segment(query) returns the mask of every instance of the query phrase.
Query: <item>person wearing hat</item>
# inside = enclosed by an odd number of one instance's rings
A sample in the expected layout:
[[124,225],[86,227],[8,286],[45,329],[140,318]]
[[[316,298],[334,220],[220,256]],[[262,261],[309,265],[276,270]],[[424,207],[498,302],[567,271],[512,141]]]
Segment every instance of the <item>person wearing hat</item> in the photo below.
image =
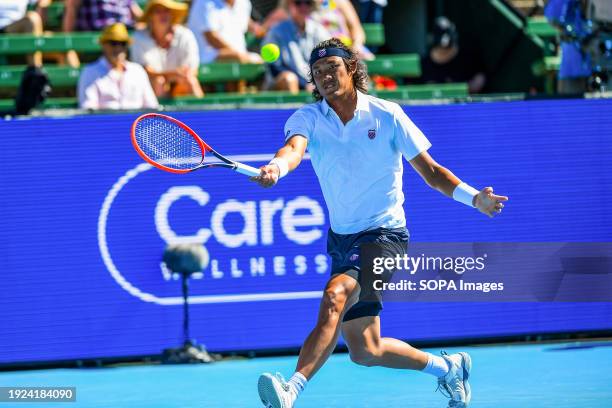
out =
[[[101,31],[106,27],[115,23],[123,23],[130,29],[132,29],[136,20],[142,15],[142,10],[136,0],[64,0],[64,10],[62,22],[62,32],[69,33],[75,31]],[[80,66],[80,60],[78,54],[73,50],[69,50],[65,57],[65,62],[71,66],[76,68]]]
[[183,95],[194,95],[201,98],[204,94],[197,77],[199,62],[198,44],[194,35],[188,28],[181,25],[187,15],[188,5],[171,0],[150,0],[146,6],[142,19],[147,25],[146,29],[134,32],[131,54],[133,61],[143,65],[148,74],[155,93],[159,97],[165,97]]
[[79,106],[83,109],[129,109],[158,108],[158,102],[150,83],[146,72],[141,65],[127,60],[127,54],[128,46],[132,41],[125,25],[121,23],[115,23],[106,27],[101,34],[99,39],[103,54],[98,60],[86,66],[81,73],[78,85]]
[[458,36],[455,24],[445,17],[441,16],[435,19],[430,38],[431,46],[427,55],[422,58],[422,75],[419,82],[426,83],[468,82],[469,93],[478,93],[482,91],[486,82],[483,65],[478,55],[473,54],[459,47]]

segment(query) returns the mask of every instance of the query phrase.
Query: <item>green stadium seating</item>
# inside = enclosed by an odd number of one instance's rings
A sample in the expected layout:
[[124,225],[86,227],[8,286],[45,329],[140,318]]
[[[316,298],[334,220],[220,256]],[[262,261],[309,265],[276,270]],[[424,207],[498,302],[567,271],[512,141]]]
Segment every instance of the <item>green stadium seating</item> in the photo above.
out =
[[556,28],[548,22],[545,16],[535,16],[527,19],[525,31],[530,35],[541,40],[544,52],[544,56],[534,61],[531,65],[531,72],[534,76],[543,77],[544,83],[544,91],[549,94],[555,93],[555,82],[556,74],[558,70],[560,62],[560,56],[556,55],[558,51],[557,45],[559,34]]
[[366,37],[366,45],[376,46],[380,46],[385,44],[385,37],[384,26],[381,24],[367,23],[363,25]]
[[[4,34],[0,35],[0,55],[17,55],[27,53],[34,51],[53,52],[65,52],[72,49],[82,53],[99,52],[100,46],[98,42],[99,32],[81,32],[65,33],[57,32],[59,33],[47,34],[41,37],[37,37],[30,34]],[[381,25],[369,24],[366,32],[373,40],[372,42],[368,41],[368,45],[382,45],[384,42],[384,31]]]
[[527,33],[538,36],[547,39],[552,38],[556,38],[558,33],[556,29],[552,26],[544,16],[538,16],[529,18],[527,24]]
[[548,56],[550,57],[545,57],[541,60],[535,62],[532,66],[532,72],[536,75],[540,76],[541,75],[545,75],[549,73],[558,71],[560,65],[561,57],[559,56]]
[[[199,72],[199,78],[202,83],[211,83],[242,79],[251,81],[257,79],[263,75],[265,71],[265,66],[257,64],[218,63],[201,65]],[[395,55],[379,55],[376,60],[366,62],[370,74],[384,75],[394,77],[417,77],[421,75],[420,66],[420,57],[416,54],[399,54]]]
[[[238,104],[285,104],[289,103],[296,104],[309,103],[313,101],[310,93],[304,92],[297,94],[292,94],[285,92],[264,92],[255,94],[240,94],[232,93],[210,94],[203,98],[185,97],[160,101],[162,105],[169,107],[184,107],[209,105]],[[468,88],[466,83],[454,83],[452,84],[418,85],[401,86],[394,90],[373,90],[369,93],[386,99],[399,100],[431,99],[448,98],[468,98]],[[77,98],[49,98],[44,105],[45,109],[77,108]],[[7,110],[13,107],[13,99],[0,100],[0,110]]]
[[59,33],[38,37],[28,34],[6,34],[0,35],[0,55],[16,55],[30,53],[34,51],[53,52],[64,52],[73,49],[79,52],[100,52],[100,46],[98,42],[99,33],[95,32],[76,32],[67,34]]
[[[257,64],[218,63],[202,65],[199,70],[199,80],[204,83],[215,83],[242,80],[252,81],[260,78],[265,70],[265,66]],[[376,60],[367,62],[369,73],[399,77],[418,77],[420,73],[420,63],[419,56],[415,54],[398,54],[396,55],[378,56]],[[48,73],[53,86],[60,87],[67,87],[76,86],[80,70],[64,66],[46,65],[45,69]],[[18,86],[23,71],[26,66],[0,66],[0,88],[14,88]]]
[[395,90],[390,90],[378,91],[374,90],[370,93],[385,99],[398,100],[432,99],[468,98],[469,92],[467,83],[447,83],[445,84],[432,84],[418,85],[400,86]]
[[391,55],[377,55],[375,60],[365,62],[367,66],[369,74],[375,74],[393,77],[419,77],[421,74],[420,58],[418,54],[395,54]]
[[64,2],[53,1],[47,9],[47,18],[46,23],[44,27],[45,30],[54,29],[59,29],[61,28],[64,10]]
[[[57,30],[61,28],[62,21],[64,10],[64,2],[53,1],[47,9],[47,19],[45,27],[45,30],[54,29],[52,30]],[[363,27],[366,37],[366,45],[375,46],[382,46],[385,42],[384,26],[381,24],[365,23]],[[258,40],[249,33],[247,36],[247,44],[255,44]],[[137,1],[144,8],[146,1]]]
[[[71,87],[76,86],[80,74],[80,70],[64,66],[55,66],[51,65],[45,67],[53,86],[62,87]],[[25,66],[0,66],[0,88],[15,88],[19,85],[23,71],[25,70]]]
[[[226,104],[269,104],[308,103],[313,102],[311,94],[307,92],[301,92],[298,94],[293,94],[286,92],[262,92],[255,94],[239,94],[233,93],[209,94],[203,99],[191,97],[185,97],[161,101],[162,105],[175,106],[219,105]],[[456,83],[451,84],[419,85],[400,86],[395,90],[371,90],[370,94],[387,99],[401,100],[420,99],[459,98],[463,98],[468,96],[468,88],[466,83]]]
[[551,94],[555,93],[555,80],[560,66],[561,58],[560,56],[547,56],[533,63],[531,67],[533,75],[544,77],[545,84],[544,85],[544,89],[546,93]]
[[[365,33],[366,39],[366,45],[371,46],[379,46],[384,45],[385,39],[384,26],[381,24],[368,23],[362,25]],[[258,39],[250,33],[246,33],[246,39],[247,45],[250,47],[257,45],[260,40]]]
[[246,80],[250,81],[255,80],[261,77],[265,71],[265,66],[261,64],[250,64],[228,63],[215,63],[211,64],[204,64],[200,66],[198,76],[200,81],[204,83],[212,83],[225,82],[235,80]]
[[[47,22],[45,26],[45,30],[53,29],[58,31],[61,27],[64,9],[64,5],[63,2],[53,2],[47,9]],[[362,24],[366,35],[366,45],[377,46],[383,45],[385,42],[384,26],[380,24],[367,23],[369,24]],[[253,44],[258,41],[249,33],[247,36],[247,44]]]

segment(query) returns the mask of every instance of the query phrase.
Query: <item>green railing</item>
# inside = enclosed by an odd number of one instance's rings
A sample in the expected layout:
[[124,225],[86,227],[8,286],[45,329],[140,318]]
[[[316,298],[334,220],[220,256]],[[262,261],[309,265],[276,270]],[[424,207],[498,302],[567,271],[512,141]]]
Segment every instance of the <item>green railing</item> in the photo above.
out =
[[[260,64],[218,63],[202,65],[199,70],[199,80],[204,83],[216,83],[241,80],[253,81],[260,78],[265,73],[265,66]],[[367,62],[369,74],[377,74],[395,77],[420,77],[420,58],[415,54],[379,55],[376,60]],[[60,87],[69,87],[76,86],[81,70],[65,66],[49,65],[45,67],[53,86]],[[14,65],[10,66],[0,66],[0,88],[14,88],[18,86],[23,72],[26,67],[21,65]]]
[[[185,97],[159,101],[165,107],[190,107],[212,105],[246,105],[269,104],[300,104],[313,102],[311,94],[307,92],[301,92],[297,94],[291,94],[287,92],[263,92],[254,94],[223,93],[217,94],[210,94],[203,98]],[[436,99],[467,98],[468,94],[467,83],[453,83],[451,84],[419,85],[400,86],[395,90],[372,90],[370,94],[386,99],[401,101],[423,99]],[[77,98],[48,98],[44,104],[43,109],[54,109],[77,108]],[[13,100],[0,100],[0,110],[8,110],[14,106]]]
[[[0,34],[0,54],[5,55],[14,55],[30,53],[33,51],[54,52],[65,52],[69,50],[73,50],[83,53],[100,52],[100,45],[98,42],[100,32],[75,32],[71,33],[59,33],[47,34],[43,36],[36,36],[29,34]],[[372,24],[365,24],[367,45],[380,45],[384,44],[384,29],[382,25]]]
[[556,29],[550,24],[546,18],[541,16],[529,18],[527,24],[527,31],[529,34],[536,35],[543,38],[556,38],[558,33]]
[[61,33],[41,36],[36,36],[29,34],[6,34],[0,35],[0,54],[5,55],[17,55],[30,53],[34,51],[53,52],[65,52],[73,49],[79,52],[100,52],[100,46],[98,39],[99,33],[95,32],[74,32],[76,33],[65,34]]

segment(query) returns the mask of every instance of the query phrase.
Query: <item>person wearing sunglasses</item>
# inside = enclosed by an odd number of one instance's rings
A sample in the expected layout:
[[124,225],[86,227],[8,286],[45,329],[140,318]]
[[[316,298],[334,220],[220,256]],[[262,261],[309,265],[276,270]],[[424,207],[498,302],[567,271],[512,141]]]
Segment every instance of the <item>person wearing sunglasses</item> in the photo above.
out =
[[[115,23],[124,23],[130,30],[133,29],[136,21],[142,14],[142,10],[136,0],[64,0],[64,10],[62,24],[62,31],[66,33],[77,31],[83,32],[90,31],[101,31],[106,27]],[[69,65],[75,68],[79,67],[81,63],[78,55],[74,50],[70,50],[60,61],[63,60]]]
[[317,44],[331,37],[330,33],[320,24],[310,18],[313,11],[317,5],[316,0],[282,0],[281,5],[287,12],[289,19],[281,22],[272,27],[264,39],[263,44],[277,44],[280,50],[280,56],[275,62],[268,64],[264,88],[269,89],[290,91],[296,94],[300,89],[312,91],[314,86],[308,81],[309,67],[308,63],[310,52]]
[[78,85],[78,96],[80,109],[129,109],[158,108],[158,102],[150,83],[147,73],[141,65],[127,60],[128,47],[132,41],[125,25],[121,23],[114,23],[104,29],[99,38],[103,55],[96,61],[86,66],[81,73]]

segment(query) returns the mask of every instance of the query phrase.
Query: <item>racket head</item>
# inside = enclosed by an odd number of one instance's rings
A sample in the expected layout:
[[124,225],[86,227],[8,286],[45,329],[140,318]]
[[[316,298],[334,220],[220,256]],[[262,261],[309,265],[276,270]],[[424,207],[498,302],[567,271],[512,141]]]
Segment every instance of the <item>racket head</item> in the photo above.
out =
[[145,161],[162,170],[177,174],[184,174],[194,170],[202,165],[206,153],[213,150],[193,130],[179,120],[169,116],[157,113],[148,113],[140,116],[133,122],[131,130],[131,139],[133,146],[137,152]]

